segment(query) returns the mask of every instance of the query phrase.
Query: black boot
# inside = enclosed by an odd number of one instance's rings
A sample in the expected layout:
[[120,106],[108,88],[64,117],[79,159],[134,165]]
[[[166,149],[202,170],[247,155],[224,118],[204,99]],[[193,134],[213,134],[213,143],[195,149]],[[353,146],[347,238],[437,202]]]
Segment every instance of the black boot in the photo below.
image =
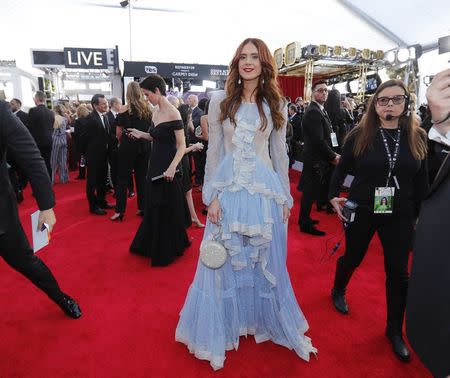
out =
[[80,308],[78,304],[74,299],[69,296],[65,294],[63,294],[63,296],[60,300],[56,302],[60,308],[64,311],[66,315],[74,319],[79,319],[82,315],[82,313]]
[[337,261],[336,271],[335,275],[334,286],[331,292],[331,296],[333,304],[337,311],[343,314],[348,314],[349,309],[345,297],[346,287],[355,269],[350,269],[343,265],[343,257],[341,256]]
[[410,352],[402,336],[402,332],[405,309],[408,283],[408,279],[406,278],[396,281],[387,279],[386,285],[387,307],[387,321],[386,334],[392,345],[393,351],[395,354],[401,361],[406,362],[410,361],[411,357]]

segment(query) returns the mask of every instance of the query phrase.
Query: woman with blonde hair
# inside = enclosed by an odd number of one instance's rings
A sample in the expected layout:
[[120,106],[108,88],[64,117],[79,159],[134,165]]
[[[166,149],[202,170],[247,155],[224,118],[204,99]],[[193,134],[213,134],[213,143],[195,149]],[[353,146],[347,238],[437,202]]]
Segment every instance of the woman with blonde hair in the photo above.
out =
[[76,110],[76,119],[75,119],[73,136],[75,149],[77,157],[79,169],[79,173],[76,179],[85,179],[86,175],[86,162],[84,154],[85,153],[85,149],[82,144],[80,136],[83,132],[87,121],[86,117],[91,113],[85,104],[79,104]]
[[277,72],[274,60],[266,44],[258,38],[248,38],[240,44],[231,62],[225,91],[214,92],[210,101],[208,118],[209,134],[204,186],[202,191],[204,203],[208,206],[208,216],[202,246],[213,245],[212,241],[219,243],[225,249],[221,266],[204,254],[199,260],[196,273],[185,302],[176,331],[176,340],[187,345],[190,352],[200,359],[208,360],[214,370],[223,368],[226,350],[238,349],[239,336],[254,335],[256,342],[270,341],[294,350],[301,359],[309,360],[310,354],[317,352],[306,335],[308,324],[295,298],[286,266],[287,248],[287,223],[293,202],[290,192],[286,138],[287,109],[276,79]]
[[55,119],[53,127],[52,146],[51,157],[50,161],[52,169],[52,183],[55,184],[57,172],[59,172],[60,182],[64,184],[69,181],[67,154],[68,147],[67,142],[67,135],[66,131],[68,122],[65,114],[67,109],[62,105],[57,105],[53,108],[55,115]]
[[142,215],[144,210],[145,198],[145,184],[149,154],[150,150],[150,145],[144,141],[137,140],[129,137],[128,129],[135,129],[146,133],[150,127],[152,114],[148,104],[144,97],[142,90],[137,82],[133,81],[128,84],[126,95],[126,105],[123,112],[118,114],[117,121],[116,135],[119,141],[118,154],[118,175],[116,193],[116,207],[115,213],[110,219],[113,221],[122,220],[125,212],[127,200],[127,190],[133,170],[135,176],[137,196],[138,215]]

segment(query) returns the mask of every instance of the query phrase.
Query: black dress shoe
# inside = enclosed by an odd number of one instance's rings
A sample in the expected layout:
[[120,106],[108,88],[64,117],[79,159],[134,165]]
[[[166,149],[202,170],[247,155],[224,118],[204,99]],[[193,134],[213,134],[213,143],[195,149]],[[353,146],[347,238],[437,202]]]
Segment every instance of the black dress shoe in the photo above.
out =
[[388,330],[386,330],[386,335],[390,341],[392,345],[393,351],[398,358],[402,361],[405,362],[409,362],[411,358],[410,352],[406,344],[403,339],[401,334],[397,333],[393,333]]
[[64,294],[62,299],[57,303],[60,308],[66,313],[66,315],[74,319],[79,319],[82,315],[82,313],[80,308],[77,302],[72,298],[65,294]]
[[337,290],[333,288],[331,292],[331,295],[332,301],[336,310],[341,313],[345,315],[347,315],[349,310],[348,305],[345,298],[345,291]]
[[95,209],[91,209],[90,212],[91,213],[97,215],[106,215],[107,213],[106,211],[99,208]]
[[312,225],[307,225],[309,226],[300,226],[300,230],[301,232],[310,234],[316,236],[322,236],[326,235],[326,233],[317,229]]
[[142,210],[138,210],[136,213],[136,215],[140,216],[144,216],[144,211]]
[[109,204],[110,203],[105,203],[101,205],[100,208],[103,209],[115,209],[115,205]]
[[128,193],[128,198],[131,198],[135,196],[135,193],[132,191]]

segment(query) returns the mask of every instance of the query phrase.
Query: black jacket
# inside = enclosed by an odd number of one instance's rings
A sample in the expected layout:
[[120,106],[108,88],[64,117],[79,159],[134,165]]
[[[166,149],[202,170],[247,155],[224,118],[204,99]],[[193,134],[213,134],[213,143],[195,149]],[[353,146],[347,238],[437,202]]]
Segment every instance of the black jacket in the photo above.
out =
[[51,208],[55,205],[51,184],[44,161],[32,137],[26,128],[22,123],[12,112],[9,105],[4,101],[0,101],[0,235],[5,233],[10,223],[14,219],[18,219],[18,214],[15,195],[9,179],[6,162],[6,149],[8,149],[8,153],[29,179],[31,183],[32,189],[40,210],[46,210]]
[[306,164],[312,165],[316,163],[325,162],[330,162],[334,160],[337,154],[332,149],[331,137],[330,136],[332,127],[330,122],[322,111],[317,103],[311,102],[305,112],[302,123],[304,143],[304,147],[302,155],[303,161]]
[[447,156],[428,193],[422,204],[415,236],[413,251],[413,262],[409,284],[406,317],[406,328],[408,338],[414,350],[422,361],[435,377],[444,377],[450,375],[450,156]]
[[54,113],[44,105],[39,105],[35,107],[30,109],[29,114],[29,128],[30,132],[39,148],[47,148],[52,146],[53,127],[55,119]]
[[14,114],[18,117],[27,128],[28,130],[29,128],[29,117],[28,113],[25,112],[21,110]]
[[86,121],[80,135],[81,147],[81,152],[85,154],[86,159],[88,163],[105,160],[107,155],[109,145],[112,141],[110,133],[109,122],[108,123],[106,131],[104,127],[98,111],[93,111],[86,117]]

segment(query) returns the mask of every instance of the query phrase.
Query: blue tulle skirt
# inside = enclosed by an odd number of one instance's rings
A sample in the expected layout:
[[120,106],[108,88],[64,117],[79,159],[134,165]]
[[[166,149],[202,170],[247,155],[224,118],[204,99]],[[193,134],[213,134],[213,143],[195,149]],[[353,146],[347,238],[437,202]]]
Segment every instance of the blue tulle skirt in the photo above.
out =
[[304,335],[308,328],[308,324],[296,300],[290,281],[286,266],[287,237],[286,232],[287,228],[282,219],[283,190],[277,174],[257,158],[253,167],[251,184],[246,185],[238,184],[233,180],[234,162],[232,156],[227,156],[219,166],[213,180],[204,187],[205,195],[215,192],[219,199],[222,211],[220,226],[207,222],[203,240],[210,240],[214,238],[224,244],[228,253],[227,261],[221,268],[214,270],[207,267],[199,260],[196,273],[180,315],[180,319],[176,331],[176,340],[185,344],[197,358],[207,360],[215,370],[224,367],[225,351],[238,348],[240,336],[253,335],[257,343],[269,340],[293,350],[303,359],[308,361],[310,354],[318,352],[312,345],[310,338]]

